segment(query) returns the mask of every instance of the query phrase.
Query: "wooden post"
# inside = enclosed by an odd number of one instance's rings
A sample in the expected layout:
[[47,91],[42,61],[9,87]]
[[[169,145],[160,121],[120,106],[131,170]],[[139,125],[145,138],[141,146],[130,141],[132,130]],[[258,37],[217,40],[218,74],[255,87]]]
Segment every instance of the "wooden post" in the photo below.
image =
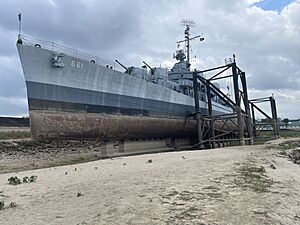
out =
[[251,122],[251,118],[249,102],[248,96],[247,89],[246,79],[245,72],[242,72],[241,75],[241,80],[243,91],[244,99],[244,103],[246,115],[246,121],[247,129],[250,140],[250,144],[253,145],[253,128]]
[[275,100],[273,96],[271,97],[270,98],[271,110],[272,114],[273,124],[274,134],[276,139],[279,138],[279,129],[278,122],[277,113]]
[[252,114],[253,128],[253,134],[255,138],[257,136],[256,129],[256,124],[255,113],[254,109],[255,110],[252,102],[251,105],[251,110]]
[[199,102],[199,89],[198,87],[199,83],[197,81],[197,72],[193,72],[193,88],[194,92],[195,108],[196,118],[197,124],[198,142],[201,145],[198,147],[202,148],[204,147],[202,141],[203,141],[202,132],[202,127],[200,111]]
[[[212,105],[211,92],[210,87],[208,82],[208,85],[206,85],[207,98],[208,106],[208,115],[210,119],[209,123],[210,129],[210,137],[214,137],[215,135],[214,124],[212,120],[211,119],[213,112]],[[214,141],[210,144],[212,144],[212,148],[215,148],[215,143]]]
[[244,122],[240,105],[239,91],[238,76],[237,72],[236,63],[235,62],[233,63],[232,64],[233,82],[235,98],[236,108],[237,117],[239,136],[239,144],[241,145],[245,145],[244,136]]

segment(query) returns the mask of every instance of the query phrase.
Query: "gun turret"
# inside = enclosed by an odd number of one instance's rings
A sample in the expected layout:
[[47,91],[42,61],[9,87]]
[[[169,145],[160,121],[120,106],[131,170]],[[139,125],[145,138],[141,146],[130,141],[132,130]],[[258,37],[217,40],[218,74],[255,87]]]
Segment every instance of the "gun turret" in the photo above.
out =
[[142,62],[150,69],[151,73],[152,76],[154,73],[154,69],[150,66],[144,61]]
[[119,64],[119,65],[125,69],[125,73],[126,73],[130,74],[131,69],[125,66],[117,60],[114,61]]

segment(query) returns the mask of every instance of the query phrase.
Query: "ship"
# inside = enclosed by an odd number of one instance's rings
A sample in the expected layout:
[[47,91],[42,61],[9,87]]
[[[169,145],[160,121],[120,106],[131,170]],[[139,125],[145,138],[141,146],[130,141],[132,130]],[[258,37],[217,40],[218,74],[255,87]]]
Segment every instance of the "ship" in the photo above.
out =
[[[194,95],[199,95],[200,115],[207,115],[206,87],[199,82],[199,92],[194,94],[193,81],[185,75],[192,74],[189,56],[190,26],[186,25],[185,30],[184,49],[177,49],[173,56],[177,61],[171,69],[159,67],[151,67],[145,61],[143,67],[125,66],[117,60],[113,62],[50,42],[34,39],[25,35],[18,34],[17,47],[26,83],[31,133],[33,139],[64,139],[95,138],[105,141],[127,140],[143,138],[174,138],[195,137],[197,133],[197,125],[193,115],[195,111],[195,104]],[[231,113],[232,109],[227,106],[216,96],[212,96],[213,115]]]

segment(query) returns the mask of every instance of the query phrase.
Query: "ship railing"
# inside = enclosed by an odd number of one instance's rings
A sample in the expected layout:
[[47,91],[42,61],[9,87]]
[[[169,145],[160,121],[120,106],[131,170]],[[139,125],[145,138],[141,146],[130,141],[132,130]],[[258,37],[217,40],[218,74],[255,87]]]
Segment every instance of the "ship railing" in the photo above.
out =
[[86,53],[73,48],[66,47],[62,45],[56,43],[35,38],[30,36],[24,35],[22,33],[21,37],[24,44],[32,46],[38,46],[44,49],[46,49],[56,53],[63,53],[69,56],[79,59],[85,60],[90,62],[94,62],[95,64],[107,67],[116,70],[123,72],[124,70],[123,68],[114,62],[101,58],[97,56],[90,55]]

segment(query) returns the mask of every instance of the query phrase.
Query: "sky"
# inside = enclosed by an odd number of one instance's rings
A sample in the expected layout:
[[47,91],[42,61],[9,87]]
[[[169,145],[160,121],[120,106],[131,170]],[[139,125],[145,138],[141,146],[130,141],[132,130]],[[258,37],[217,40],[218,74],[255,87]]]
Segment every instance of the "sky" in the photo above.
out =
[[[171,67],[174,62],[172,55],[177,46],[176,41],[182,40],[184,28],[181,24],[182,19],[194,20],[195,24],[191,31],[192,35],[202,34],[205,38],[205,42],[191,41],[193,67],[203,69],[223,65],[225,59],[235,54],[238,66],[246,73],[250,99],[274,95],[277,104],[278,116],[282,118],[300,118],[300,0],[200,0],[114,0],[0,0],[0,116],[28,116],[28,109],[25,83],[15,43],[17,38],[18,30],[17,13],[22,12],[22,33],[39,39],[52,41],[110,60],[117,59],[126,65],[141,66],[143,60],[154,66],[166,66]],[[231,87],[232,83],[228,80],[221,83],[221,87]],[[259,105],[269,113],[269,104]]]
[[286,6],[292,2],[294,1],[292,0],[265,0],[263,1],[259,1],[254,3],[254,5],[264,10],[270,10],[279,12]]

